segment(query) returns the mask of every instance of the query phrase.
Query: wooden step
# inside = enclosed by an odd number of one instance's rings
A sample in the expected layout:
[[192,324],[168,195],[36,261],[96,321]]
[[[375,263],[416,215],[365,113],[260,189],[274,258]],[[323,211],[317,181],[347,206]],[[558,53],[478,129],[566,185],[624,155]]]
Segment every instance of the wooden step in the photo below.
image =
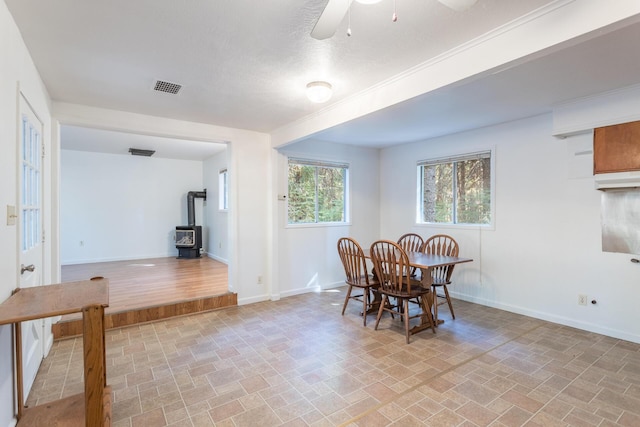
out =
[[[105,314],[105,329],[112,329],[174,317],[220,309],[228,307],[237,306],[237,294],[233,293],[227,293],[219,295],[199,298],[184,301],[172,302],[154,306],[137,308],[128,310]],[[52,325],[52,329],[55,339],[74,337],[82,334],[82,319],[79,317],[65,316],[59,322]]]

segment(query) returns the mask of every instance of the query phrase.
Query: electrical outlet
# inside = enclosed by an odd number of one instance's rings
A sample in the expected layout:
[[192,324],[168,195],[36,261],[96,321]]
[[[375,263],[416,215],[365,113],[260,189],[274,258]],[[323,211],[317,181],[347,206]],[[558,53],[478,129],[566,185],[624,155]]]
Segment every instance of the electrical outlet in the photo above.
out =
[[587,304],[587,295],[581,294],[579,294],[578,297],[578,304],[581,305],[586,306]]
[[80,247],[83,247],[84,245],[84,241],[80,241],[79,244]]
[[259,275],[257,279],[257,284],[261,284],[263,283],[262,279],[263,280],[261,275]]

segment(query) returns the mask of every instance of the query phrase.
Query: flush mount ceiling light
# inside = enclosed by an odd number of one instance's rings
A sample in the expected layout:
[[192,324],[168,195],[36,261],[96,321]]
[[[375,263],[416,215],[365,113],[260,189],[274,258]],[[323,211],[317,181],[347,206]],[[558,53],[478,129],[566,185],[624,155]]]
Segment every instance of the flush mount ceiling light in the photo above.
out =
[[331,98],[332,94],[332,87],[330,83],[322,81],[315,81],[307,84],[307,96],[309,100],[315,103],[323,103],[327,101]]

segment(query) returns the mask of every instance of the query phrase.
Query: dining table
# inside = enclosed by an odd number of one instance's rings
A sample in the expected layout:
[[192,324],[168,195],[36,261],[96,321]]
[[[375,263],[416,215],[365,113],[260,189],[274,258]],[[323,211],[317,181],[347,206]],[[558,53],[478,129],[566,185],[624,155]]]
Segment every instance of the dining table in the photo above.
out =
[[[410,266],[421,270],[421,285],[426,288],[432,289],[433,278],[432,277],[432,272],[434,268],[471,262],[474,259],[461,257],[440,255],[413,251],[406,251]],[[422,316],[420,324],[414,326],[411,330],[412,334],[431,327],[426,316]],[[432,309],[434,302],[434,290],[427,297],[429,308]],[[374,303],[382,301],[379,293],[374,292]],[[369,259],[371,258],[370,254],[368,250],[364,250],[365,257]],[[442,324],[445,320],[438,319],[435,326]]]

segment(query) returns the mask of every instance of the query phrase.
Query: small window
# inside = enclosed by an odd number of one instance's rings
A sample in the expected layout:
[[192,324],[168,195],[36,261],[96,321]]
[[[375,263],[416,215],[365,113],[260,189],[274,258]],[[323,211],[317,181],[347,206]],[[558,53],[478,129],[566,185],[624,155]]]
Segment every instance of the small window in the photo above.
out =
[[299,159],[289,159],[288,170],[288,224],[327,223],[342,223],[347,222],[348,165]]
[[418,163],[419,190],[418,199],[418,223],[465,224],[490,224],[492,211],[491,200],[492,187],[491,152],[483,152],[449,158],[423,161]]
[[219,172],[219,209],[224,211],[228,210],[228,173],[226,169],[224,169]]

